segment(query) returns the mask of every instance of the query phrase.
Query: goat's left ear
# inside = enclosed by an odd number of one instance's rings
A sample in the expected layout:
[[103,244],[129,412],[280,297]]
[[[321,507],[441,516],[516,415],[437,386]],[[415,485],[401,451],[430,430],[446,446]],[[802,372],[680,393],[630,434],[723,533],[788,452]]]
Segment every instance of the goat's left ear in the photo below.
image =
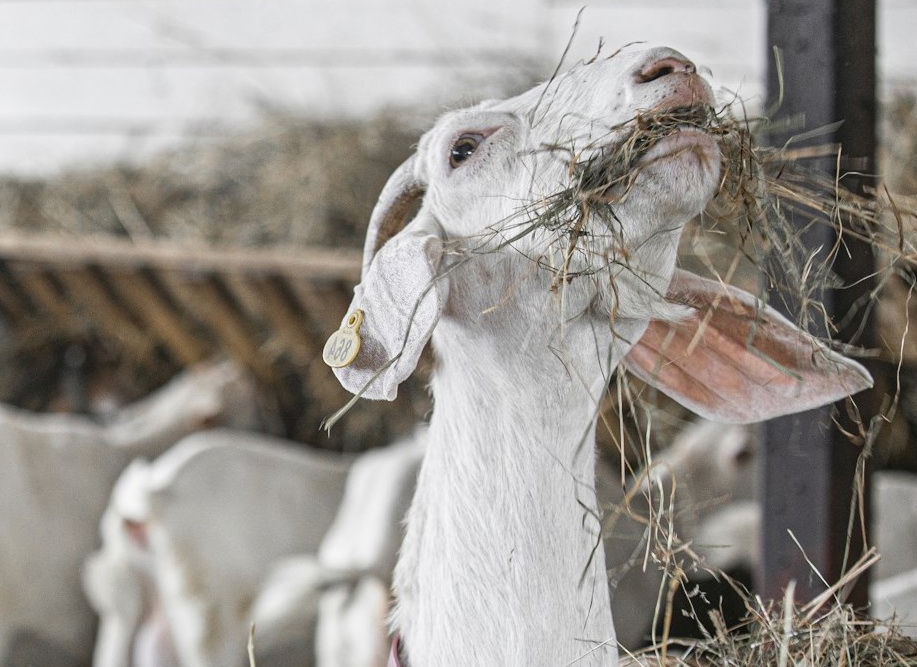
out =
[[[343,342],[337,345],[345,348],[348,339],[359,347],[349,362],[333,369],[344,389],[366,398],[395,400],[397,388],[414,370],[421,354],[435,327],[447,298],[447,281],[437,279],[443,244],[439,237],[416,227],[412,224],[387,242],[375,255],[355,290],[349,311],[342,324]],[[329,348],[334,346],[337,332],[326,345],[325,360],[329,363]],[[358,330],[352,335],[347,331],[355,326]]]
[[834,352],[748,293],[683,271],[677,271],[668,294],[668,300],[689,306],[695,310],[687,318],[674,322],[653,321],[622,363],[629,371],[701,416],[719,422],[750,423],[817,407],[872,387],[872,378],[861,365]]
[[325,346],[322,358],[331,366],[345,389],[364,398],[394,400],[398,385],[412,373],[441,313],[447,297],[447,282],[437,278],[442,253],[442,244],[436,223],[421,211],[408,223],[424,194],[425,186],[417,176],[417,160],[413,155],[393,173],[384,187],[370,220],[364,245],[361,283],[356,286],[350,308],[339,331],[332,334]]

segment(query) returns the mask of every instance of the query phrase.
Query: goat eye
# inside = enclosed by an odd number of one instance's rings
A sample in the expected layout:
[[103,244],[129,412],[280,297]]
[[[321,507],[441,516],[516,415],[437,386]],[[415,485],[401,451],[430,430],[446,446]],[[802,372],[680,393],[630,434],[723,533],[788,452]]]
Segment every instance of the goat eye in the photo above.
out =
[[452,169],[456,168],[466,161],[476,150],[484,138],[482,134],[462,134],[453,144],[450,150],[449,162]]

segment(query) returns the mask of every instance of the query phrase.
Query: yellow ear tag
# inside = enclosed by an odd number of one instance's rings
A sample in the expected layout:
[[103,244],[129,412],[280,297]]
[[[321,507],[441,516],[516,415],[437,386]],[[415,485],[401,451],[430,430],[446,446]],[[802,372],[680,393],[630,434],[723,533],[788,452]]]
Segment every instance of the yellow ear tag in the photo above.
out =
[[323,349],[323,359],[326,364],[333,368],[345,367],[351,364],[359,353],[362,341],[359,335],[359,330],[362,324],[364,315],[362,310],[357,309],[350,314],[341,328],[330,336]]

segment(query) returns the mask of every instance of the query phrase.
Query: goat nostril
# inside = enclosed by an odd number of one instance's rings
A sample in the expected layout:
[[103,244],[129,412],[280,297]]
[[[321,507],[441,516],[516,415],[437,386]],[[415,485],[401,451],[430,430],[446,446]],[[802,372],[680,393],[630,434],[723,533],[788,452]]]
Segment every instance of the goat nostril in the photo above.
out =
[[679,73],[692,74],[696,72],[696,68],[694,64],[689,61],[671,57],[667,57],[650,63],[641,69],[636,78],[639,83],[646,83],[651,82],[672,74]]

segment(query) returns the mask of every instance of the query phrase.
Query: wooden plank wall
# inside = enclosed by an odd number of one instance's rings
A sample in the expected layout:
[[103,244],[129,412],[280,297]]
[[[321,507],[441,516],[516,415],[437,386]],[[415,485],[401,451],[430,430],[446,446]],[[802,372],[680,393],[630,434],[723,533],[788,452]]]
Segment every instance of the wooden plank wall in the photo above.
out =
[[0,313],[14,336],[38,326],[67,330],[87,329],[117,340],[138,358],[157,345],[175,362],[182,365],[202,360],[222,349],[265,380],[271,378],[270,348],[281,348],[307,365],[319,354],[326,336],[336,328],[350,300],[351,288],[359,278],[360,252],[349,251],[222,250],[157,242],[133,243],[110,238],[0,237]]

